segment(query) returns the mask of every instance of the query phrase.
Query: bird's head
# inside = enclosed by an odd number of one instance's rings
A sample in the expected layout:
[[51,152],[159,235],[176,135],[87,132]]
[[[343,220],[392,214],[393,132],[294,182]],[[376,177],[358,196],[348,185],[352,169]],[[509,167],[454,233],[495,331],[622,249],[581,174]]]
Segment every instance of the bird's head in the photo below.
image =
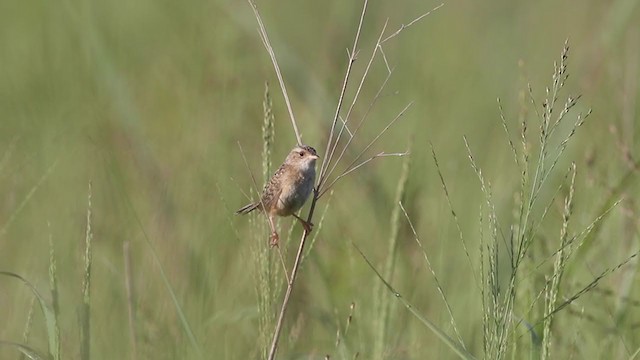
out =
[[287,155],[286,163],[293,165],[303,170],[314,169],[316,160],[319,158],[315,149],[312,147],[305,145],[298,145],[292,149],[288,156]]

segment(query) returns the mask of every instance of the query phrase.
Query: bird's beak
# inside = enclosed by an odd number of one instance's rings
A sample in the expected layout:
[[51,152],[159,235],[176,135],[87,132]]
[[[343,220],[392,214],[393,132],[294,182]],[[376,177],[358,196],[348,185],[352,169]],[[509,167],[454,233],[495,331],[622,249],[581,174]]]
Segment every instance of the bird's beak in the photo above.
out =
[[315,155],[311,155],[310,158],[314,160],[320,159],[319,158],[319,156]]

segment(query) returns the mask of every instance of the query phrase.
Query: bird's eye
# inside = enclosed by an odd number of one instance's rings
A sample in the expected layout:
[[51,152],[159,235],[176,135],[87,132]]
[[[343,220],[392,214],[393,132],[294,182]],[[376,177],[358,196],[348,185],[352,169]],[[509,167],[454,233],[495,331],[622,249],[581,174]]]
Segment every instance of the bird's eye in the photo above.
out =
[[300,157],[303,157],[304,156],[304,152],[302,151],[300,151],[299,154]]

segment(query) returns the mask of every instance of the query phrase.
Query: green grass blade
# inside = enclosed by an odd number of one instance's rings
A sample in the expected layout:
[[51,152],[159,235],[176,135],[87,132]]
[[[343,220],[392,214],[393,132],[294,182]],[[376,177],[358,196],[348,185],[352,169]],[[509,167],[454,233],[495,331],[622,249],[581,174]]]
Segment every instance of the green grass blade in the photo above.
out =
[[92,216],[92,187],[91,182],[89,184],[87,200],[88,206],[87,208],[85,242],[84,265],[82,288],[82,301],[79,312],[80,332],[80,354],[82,360],[90,360],[90,341],[91,337],[90,326],[90,293],[91,275],[92,253],[92,248],[91,248],[93,236],[91,224]]
[[43,360],[47,358],[43,356],[34,349],[26,345],[18,343],[6,341],[0,341],[0,345],[11,346],[15,347],[25,356],[32,360]]
[[36,296],[44,316],[47,333],[50,359],[51,358],[55,360],[60,360],[60,353],[55,350],[60,348],[59,343],[59,339],[57,335],[56,336],[58,327],[56,315],[53,310],[37,290],[34,285],[24,278],[16,273],[5,271],[0,271],[0,275],[11,277],[22,281],[32,292]]
[[[160,275],[164,285],[168,292],[173,303],[183,329],[191,345],[195,350],[198,358],[203,358],[201,349],[197,341],[180,303],[167,276],[161,261],[155,249],[133,204],[129,195],[123,187],[116,187],[124,199],[127,207],[129,208],[136,222],[139,227],[145,241],[151,252],[151,255],[160,270]],[[112,173],[115,182],[121,184],[121,179],[117,175]],[[105,163],[111,165],[108,159],[104,158]]]
[[50,234],[49,239],[50,254],[49,275],[50,288],[52,299],[52,310],[54,318],[53,326],[54,324],[53,332],[48,335],[56,337],[50,343],[56,347],[50,349],[55,360],[60,359],[60,334],[58,324],[58,316],[60,313],[59,297],[57,275],[57,268],[52,236]]
[[170,296],[175,308],[183,328],[192,346],[196,351],[198,358],[202,358],[202,352],[184,312],[182,307],[165,272],[159,257],[145,230],[142,228],[142,224],[136,213],[136,218],[140,227],[141,227],[144,237],[148,245],[151,250],[152,256],[157,264],[160,271],[160,275],[167,291]]
[[424,325],[437,336],[462,359],[469,360],[476,358],[461,347],[458,343],[441,330],[432,322],[426,318],[415,309],[413,305],[403,298],[401,294],[394,289],[390,283],[388,283],[354,242],[352,244],[368,265],[375,273],[377,277],[381,280],[384,285],[393,295],[397,299]]
[[577,250],[573,261],[567,265],[567,276],[571,276],[576,271],[575,267],[582,263],[588,253],[592,250],[605,223],[611,215],[610,209],[616,206],[624,196],[625,192],[629,191],[637,181],[637,169],[640,163],[634,163],[635,168],[627,171],[615,185],[611,189],[608,196],[596,212],[598,215],[597,221],[592,223],[592,227],[586,235],[580,246]]
[[522,319],[518,322],[523,326],[526,327],[528,334],[529,332],[531,343],[531,350],[529,355],[531,360],[536,360],[541,359],[542,347],[542,340],[538,334],[537,334],[533,325]]
[[162,280],[171,298],[183,328],[192,346],[196,351],[199,358],[202,358],[202,352],[184,312],[180,303],[167,276],[158,256],[150,241],[147,237],[146,232],[143,231],[145,238],[151,250],[152,255],[158,266]]
[[[394,200],[395,205],[392,211],[390,221],[390,233],[387,245],[387,258],[384,267],[384,277],[389,279],[392,278],[394,273],[398,239],[398,235],[400,228],[400,204],[404,197],[407,182],[411,166],[411,156],[406,156],[403,162],[402,168],[396,189]],[[382,359],[385,351],[384,346],[386,342],[388,325],[390,314],[390,299],[384,293],[384,289],[380,286],[375,286],[374,299],[377,308],[376,312],[378,316],[376,320],[377,329],[375,330],[374,351],[376,359]],[[407,152],[411,151],[412,143],[408,148]]]
[[[23,344],[28,344],[32,326],[34,310],[35,301],[35,297],[32,297],[29,307],[26,324],[23,332],[22,341]],[[18,359],[20,360],[24,360],[26,355],[22,354],[21,354],[19,358]]]
[[37,183],[33,186],[13,212],[9,216],[5,223],[0,228],[0,236],[4,235],[9,227],[15,220],[31,199],[35,193],[54,170],[58,164],[58,160],[54,161],[40,178]]

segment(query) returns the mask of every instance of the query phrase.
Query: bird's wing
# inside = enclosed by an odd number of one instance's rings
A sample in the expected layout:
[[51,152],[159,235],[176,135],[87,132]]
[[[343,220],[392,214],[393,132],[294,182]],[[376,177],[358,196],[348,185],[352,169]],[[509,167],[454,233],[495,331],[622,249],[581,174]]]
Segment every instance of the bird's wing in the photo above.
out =
[[282,190],[282,177],[286,170],[285,164],[282,164],[270,179],[265,186],[263,192],[261,200],[262,207],[263,205],[265,209],[269,209],[273,208],[280,197]]

